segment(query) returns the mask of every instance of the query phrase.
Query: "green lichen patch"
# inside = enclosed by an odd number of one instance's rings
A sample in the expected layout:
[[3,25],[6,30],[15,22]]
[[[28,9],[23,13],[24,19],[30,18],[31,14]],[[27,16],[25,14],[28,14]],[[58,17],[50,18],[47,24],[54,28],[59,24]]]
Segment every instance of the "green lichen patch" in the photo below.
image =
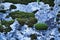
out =
[[11,31],[12,30],[11,27],[5,28],[1,25],[0,26],[0,32],[5,32],[6,33]]
[[28,27],[32,27],[33,25],[37,23],[37,19],[32,17],[30,18],[29,19],[27,23]]
[[54,0],[39,0],[45,3],[46,4],[48,4],[53,7],[54,5]]
[[[14,21],[14,20],[7,21],[3,20],[1,20],[0,27],[0,32],[5,32],[6,33],[11,31],[12,30],[10,26]],[[5,25],[5,28],[2,26]]]
[[19,23],[20,24],[23,26],[25,24],[29,25],[28,26],[28,27],[32,27],[37,21],[37,19],[32,17],[31,18],[27,19],[29,18],[17,18],[17,20]]
[[13,19],[18,18],[24,18],[35,17],[34,13],[23,12],[19,11],[14,11],[16,12],[12,12],[6,17],[11,16]]
[[16,3],[24,4],[28,4],[28,3],[36,1],[37,0],[4,0],[4,2],[9,2],[17,4]]
[[2,19],[1,24],[7,26],[5,27],[10,27],[10,26],[14,21],[15,20],[7,21],[3,20]]
[[9,2],[13,3],[17,4],[15,3],[26,4],[27,6],[28,3],[35,2],[41,2],[41,1],[45,3],[51,5],[49,6],[54,6],[54,0],[4,0],[4,2]]
[[7,2],[16,3],[14,4],[18,3],[23,4],[27,4],[33,2],[40,2],[41,1],[45,3],[51,5],[49,6],[54,6],[54,0],[4,0],[4,2]]
[[26,24],[30,27],[32,27],[37,21],[36,17],[35,19],[35,14],[33,13],[24,12],[18,11],[14,11],[16,12],[12,12],[6,17],[12,17],[13,19],[17,19],[17,20],[19,23],[20,24],[23,26],[25,24]]
[[21,23],[21,27],[22,26],[26,23],[27,19],[22,19],[24,18],[20,19],[22,18],[17,18],[17,20],[19,23],[20,25]]
[[48,29],[48,25],[44,23],[39,23],[35,24],[35,29],[38,30],[47,30]]

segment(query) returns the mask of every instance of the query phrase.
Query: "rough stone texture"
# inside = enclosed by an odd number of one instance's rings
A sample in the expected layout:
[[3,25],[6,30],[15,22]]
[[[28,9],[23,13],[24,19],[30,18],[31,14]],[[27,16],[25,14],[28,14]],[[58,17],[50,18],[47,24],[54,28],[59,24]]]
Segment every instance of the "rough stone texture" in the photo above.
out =
[[[11,27],[13,30],[12,30],[5,35],[4,33],[0,33],[0,40],[30,40],[31,38],[29,37],[30,34],[33,34],[36,33],[37,34],[37,40],[50,40],[51,38],[55,38],[55,40],[60,40],[60,33],[58,32],[58,28],[57,27],[55,28],[54,17],[56,16],[57,13],[58,13],[58,11],[60,10],[60,7],[58,5],[60,2],[59,0],[56,0],[54,2],[55,3],[55,6],[53,7],[53,11],[50,10],[50,8],[48,4],[45,4],[41,2],[40,3],[39,5],[35,2],[30,3],[28,5],[15,4],[17,6],[17,9],[13,11],[20,10],[20,11],[24,11],[24,12],[31,12],[36,10],[40,10],[36,12],[35,16],[36,15],[36,18],[38,19],[38,22],[42,21],[42,22],[45,22],[45,20],[50,27],[54,29],[49,29],[45,31],[37,31],[37,30],[35,30],[34,28],[28,28],[28,26],[26,25],[23,26],[19,31],[18,28],[20,27],[19,25],[16,24],[20,24],[16,21],[11,25]],[[7,20],[7,19],[5,19],[5,17],[7,14],[0,14],[0,20],[3,17],[3,19]],[[3,5],[5,6],[5,9],[9,9],[9,7],[10,5],[6,5],[11,3],[7,3]],[[46,20],[48,20],[47,22]],[[18,28],[16,28],[17,26]],[[45,35],[43,33],[45,33]],[[27,9],[27,8],[29,8]],[[1,16],[3,16],[1,17]],[[52,18],[50,19],[50,18]],[[25,8],[26,8],[26,9]],[[21,10],[20,9],[21,9]],[[9,13],[9,12],[8,13]],[[19,26],[19,27],[18,26]]]

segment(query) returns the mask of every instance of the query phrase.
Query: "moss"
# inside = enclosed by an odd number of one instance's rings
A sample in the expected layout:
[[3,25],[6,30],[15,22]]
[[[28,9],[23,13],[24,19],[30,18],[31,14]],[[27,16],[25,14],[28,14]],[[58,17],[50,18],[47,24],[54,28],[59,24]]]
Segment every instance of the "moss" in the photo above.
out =
[[[14,20],[9,21],[1,20],[0,28],[0,32],[5,32],[6,33],[11,31],[12,30],[10,26],[14,21]],[[5,29],[2,25],[5,25],[6,27]]]
[[[26,4],[30,3],[31,2],[35,2],[37,0],[6,0],[3,2],[8,2],[15,3]],[[54,6],[54,0],[39,0],[42,1],[45,3],[51,5],[49,6]]]
[[28,27],[32,27],[37,21],[37,19],[35,18],[30,17],[32,18],[27,19],[29,18],[17,18],[17,19],[20,25],[21,23],[22,27],[25,23],[26,24],[28,25]]
[[6,0],[3,2],[8,2],[15,3],[26,4],[30,3],[31,2],[36,1],[34,0]]
[[37,18],[36,20],[34,13],[23,12],[19,11],[14,11],[16,12],[12,12],[6,17],[10,17],[9,16],[13,18],[14,20],[16,17],[20,25],[21,23],[22,27],[25,23],[26,24],[30,27],[31,27],[37,22]]
[[0,10],[0,12],[5,13],[6,13],[6,10]]
[[32,23],[28,23],[28,27],[33,27],[34,24]]
[[18,8],[14,5],[11,5],[10,8],[11,9],[15,9]]
[[36,34],[32,34],[30,35],[31,39],[32,40],[36,40],[37,39],[37,35]]
[[[36,2],[38,0],[6,0],[3,2],[8,2],[15,3],[26,4],[33,2]],[[49,6],[54,6],[54,0],[39,0],[42,1],[45,3],[51,5]]]
[[19,25],[20,23],[22,27],[23,26],[27,20],[25,19],[17,18],[17,20],[19,23]]
[[54,5],[54,0],[39,0],[45,3],[46,4],[48,4],[53,7]]
[[24,18],[35,17],[34,13],[23,12],[19,11],[14,11],[16,12],[12,12],[6,17],[11,16],[13,19],[18,18]]
[[11,27],[7,27],[9,28],[4,29],[5,34],[6,33],[11,31],[12,30]]
[[48,27],[47,24],[43,23],[37,23],[36,25],[35,23],[35,28],[38,30],[47,30]]
[[3,26],[4,24],[6,27],[10,27],[10,26],[14,21],[15,20],[7,21],[3,20],[1,21]]
[[27,25],[28,23],[28,27],[32,27],[36,22],[37,24],[37,19],[33,17],[31,17],[28,22]]

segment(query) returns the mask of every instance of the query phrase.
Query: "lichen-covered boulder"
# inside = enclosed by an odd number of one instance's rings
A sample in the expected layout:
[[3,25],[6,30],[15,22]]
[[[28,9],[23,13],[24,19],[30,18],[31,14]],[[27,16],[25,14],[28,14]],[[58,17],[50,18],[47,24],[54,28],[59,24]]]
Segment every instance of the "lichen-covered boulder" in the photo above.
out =
[[37,23],[37,19],[33,17],[29,18],[29,20],[27,22],[28,27],[32,27],[33,25]]

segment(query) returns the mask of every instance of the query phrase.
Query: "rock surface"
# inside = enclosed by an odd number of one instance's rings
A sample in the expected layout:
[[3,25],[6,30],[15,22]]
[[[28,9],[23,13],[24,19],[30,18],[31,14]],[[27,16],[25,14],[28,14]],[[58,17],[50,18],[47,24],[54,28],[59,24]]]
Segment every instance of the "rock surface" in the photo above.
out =
[[[60,33],[58,32],[58,28],[54,26],[55,24],[55,19],[53,18],[55,18],[57,14],[60,9],[60,6],[58,6],[60,2],[59,0],[56,0],[54,1],[55,5],[56,6],[54,6],[52,11],[50,10],[51,6],[50,8],[48,4],[43,4],[45,3],[41,2],[39,4],[35,2],[29,3],[28,5],[18,4],[13,4],[17,6],[17,9],[10,10],[12,11],[16,11],[17,10],[27,12],[32,12],[36,10],[38,10],[35,14],[36,19],[37,17],[38,23],[41,22],[47,22],[47,23],[50,27],[54,27],[51,29],[49,29],[45,31],[38,31],[33,28],[29,28],[27,27],[29,26],[25,25],[21,28],[20,29],[20,30],[17,29],[21,26],[20,25],[16,20],[12,25],[10,25],[12,29],[12,30],[5,35],[4,33],[0,33],[0,40],[31,40],[30,35],[33,34],[37,34],[37,40],[50,40],[52,38],[56,39],[54,40],[59,40],[60,38]],[[10,18],[6,19],[8,18],[4,18],[11,12],[9,11],[4,14],[0,13],[0,19],[8,20],[12,20]],[[9,8],[12,3],[3,3],[5,7],[5,9],[9,9]],[[18,24],[18,25],[17,26],[17,24]]]

